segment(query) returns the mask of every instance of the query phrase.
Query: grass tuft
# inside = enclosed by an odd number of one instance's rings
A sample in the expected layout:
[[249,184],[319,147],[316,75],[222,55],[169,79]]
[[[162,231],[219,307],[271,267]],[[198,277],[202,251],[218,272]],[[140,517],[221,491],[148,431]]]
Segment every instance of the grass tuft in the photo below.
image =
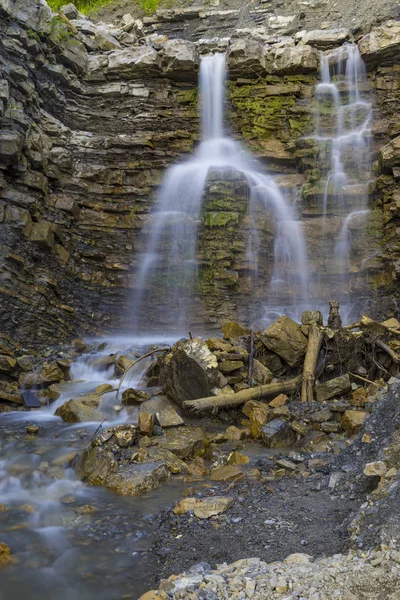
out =
[[[80,12],[84,14],[88,14],[102,7],[112,3],[115,0],[75,0],[73,2]],[[153,14],[159,6],[162,0],[136,0],[137,8],[141,8],[146,14]],[[64,5],[68,4],[68,0],[47,0],[49,5],[53,11],[57,11]]]

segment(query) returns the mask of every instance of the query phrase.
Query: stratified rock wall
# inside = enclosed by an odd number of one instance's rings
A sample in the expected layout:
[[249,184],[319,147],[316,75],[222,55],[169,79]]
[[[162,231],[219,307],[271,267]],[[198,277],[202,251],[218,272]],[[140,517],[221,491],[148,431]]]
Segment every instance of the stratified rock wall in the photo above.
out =
[[[332,265],[319,265],[317,253],[321,227],[314,188],[318,175],[314,147],[303,137],[312,131],[314,87],[318,77],[319,51],[352,38],[349,30],[311,32],[296,39],[258,32],[220,41],[192,43],[122,28],[98,26],[79,16],[71,21],[52,15],[44,1],[14,2],[0,0],[0,229],[1,233],[0,286],[0,317],[3,331],[28,345],[55,342],[75,334],[102,333],[128,327],[137,266],[145,249],[148,218],[166,168],[191,153],[199,135],[197,78],[200,50],[228,47],[230,123],[233,132],[277,179],[280,186],[298,203],[310,251],[312,272],[320,272],[325,288],[335,290],[335,275]],[[376,255],[361,272],[355,268],[352,290],[365,304],[394,292],[400,248],[396,240],[399,218],[398,182],[400,165],[399,120],[399,24],[394,22],[373,30],[358,42],[366,61],[374,91],[375,115],[374,124],[375,168],[378,178],[373,195],[374,213],[362,245]],[[250,303],[262,303],[262,291],[251,288],[251,269],[246,262],[246,243],[249,224],[246,183],[238,172],[222,181],[210,173],[202,217],[198,254],[200,273],[199,295],[204,299],[203,308],[194,318],[198,329],[237,315],[246,320]],[[268,282],[273,248],[273,226],[263,226],[260,235],[265,245],[265,260],[260,268]],[[148,312],[156,311],[158,297]],[[332,216],[331,232],[338,229]]]

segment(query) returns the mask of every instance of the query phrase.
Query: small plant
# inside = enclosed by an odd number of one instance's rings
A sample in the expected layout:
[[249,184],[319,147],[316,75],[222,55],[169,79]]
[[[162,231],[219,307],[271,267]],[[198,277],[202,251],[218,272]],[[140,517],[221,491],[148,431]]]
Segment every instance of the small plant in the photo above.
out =
[[29,39],[35,40],[38,42],[42,41],[41,40],[41,38],[38,32],[37,32],[32,29],[28,29],[27,34]]

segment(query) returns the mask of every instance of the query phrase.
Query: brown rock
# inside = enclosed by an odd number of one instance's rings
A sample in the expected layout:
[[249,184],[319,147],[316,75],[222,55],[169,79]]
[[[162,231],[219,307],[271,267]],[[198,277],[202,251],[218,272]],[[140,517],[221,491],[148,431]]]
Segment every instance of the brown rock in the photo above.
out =
[[342,425],[344,429],[348,435],[352,435],[358,433],[366,418],[368,413],[363,411],[347,410],[343,413],[342,420]]
[[251,434],[254,439],[259,439],[261,436],[261,430],[263,426],[267,424],[267,422],[273,418],[272,413],[265,404],[261,406],[254,407],[250,415],[250,428]]
[[17,361],[13,358],[7,355],[0,355],[0,371],[8,373],[14,370],[17,364]]
[[366,464],[364,470],[364,474],[368,476],[380,476],[380,477],[385,475],[387,471],[387,467],[385,463],[382,461],[374,461],[376,462],[371,462]]
[[238,465],[243,464],[247,464],[250,462],[250,458],[247,456],[237,451],[234,451],[229,455],[228,460],[228,464],[233,465],[237,464]]
[[281,316],[278,320],[262,333],[261,339],[265,346],[277,354],[287,362],[290,366],[294,366],[298,364],[304,356],[307,348],[307,339],[302,332],[299,324],[286,316]]
[[35,435],[39,432],[39,427],[36,425],[32,424],[32,425],[27,426],[26,431],[28,434]]
[[73,423],[91,421],[103,421],[103,416],[96,409],[83,403],[83,402],[79,400],[71,399],[59,407],[54,414],[61,417],[66,422]]
[[1,566],[5,565],[11,561],[11,551],[7,544],[0,542],[0,566]]
[[288,402],[288,397],[284,394],[279,394],[279,395],[269,402],[269,406],[273,408],[280,407],[286,405]]
[[315,386],[316,395],[317,401],[322,402],[334,397],[339,396],[346,394],[351,391],[351,383],[350,378],[348,373],[323,383]]
[[227,482],[234,481],[243,477],[243,473],[239,467],[235,465],[227,465],[218,468],[212,471],[210,478],[212,481],[216,481]]
[[143,391],[137,390],[133,388],[127,388],[122,394],[122,403],[125,405],[135,405],[144,402],[149,399],[149,394]]
[[142,435],[152,436],[154,425],[154,415],[149,413],[141,413],[139,414],[138,425],[139,433]]
[[244,429],[240,429],[234,426],[229,426],[225,432],[225,438],[229,440],[238,441],[246,438],[247,436],[247,431]]
[[[240,369],[244,367],[244,363],[242,361],[228,360],[224,361],[219,364],[219,369],[222,373],[226,374]],[[234,381],[230,381],[229,379],[227,380],[231,383],[237,383]],[[242,377],[239,378],[242,379]]]
[[246,336],[250,334],[251,330],[241,325],[236,322],[230,321],[222,325],[223,335],[225,339],[236,338]]
[[193,461],[187,464],[187,470],[189,475],[197,477],[203,477],[208,474],[208,470],[206,466],[205,462],[203,458],[199,456],[196,456]]

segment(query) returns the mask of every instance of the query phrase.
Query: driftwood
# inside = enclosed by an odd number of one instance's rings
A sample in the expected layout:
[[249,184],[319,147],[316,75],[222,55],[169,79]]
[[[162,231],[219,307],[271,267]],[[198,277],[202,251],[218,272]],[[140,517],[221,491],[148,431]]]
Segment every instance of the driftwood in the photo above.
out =
[[243,404],[249,400],[272,397],[281,393],[292,393],[296,390],[301,380],[302,376],[300,375],[292,379],[275,383],[267,384],[243,390],[239,392],[231,394],[221,394],[215,396],[193,400],[183,401],[183,408],[200,412],[202,411],[218,409],[231,406],[237,406]]
[[309,330],[309,334],[307,350],[305,358],[302,378],[301,399],[302,402],[312,402],[314,399],[314,394],[315,372],[318,358],[321,347],[323,336],[321,329],[313,322]]
[[400,364],[400,357],[385,343],[381,340],[380,339],[376,339],[375,341],[376,345],[389,355],[392,360],[395,364]]
[[169,348],[156,349],[149,352],[143,355],[131,363],[127,369],[126,369],[121,378],[119,382],[119,384],[117,388],[117,396],[116,394],[117,400],[119,397],[120,389],[123,382],[126,376],[131,369],[139,362],[143,359],[153,355],[160,352],[167,352],[171,350],[170,346]]

